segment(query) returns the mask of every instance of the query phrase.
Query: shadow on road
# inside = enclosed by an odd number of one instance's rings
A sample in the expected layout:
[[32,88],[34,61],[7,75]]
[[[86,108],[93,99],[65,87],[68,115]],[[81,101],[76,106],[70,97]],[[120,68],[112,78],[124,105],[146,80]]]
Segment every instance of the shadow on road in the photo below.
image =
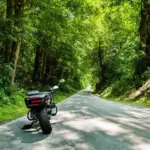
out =
[[[59,114],[59,116],[56,120],[56,125],[62,127],[56,130],[59,137],[58,141],[60,141],[61,145],[65,149],[66,144],[65,141],[66,141],[70,144],[72,148],[76,149],[80,149],[113,150],[150,150],[150,122],[149,118],[150,114],[150,109],[146,108],[129,105],[102,100],[100,100],[94,96],[88,96],[83,93],[78,94],[73,100],[65,103],[63,109]],[[56,143],[52,146],[59,147],[59,143]],[[51,141],[50,144],[54,144]]]
[[[22,149],[41,150],[39,149],[48,150],[111,150],[150,150],[150,118],[149,120],[150,113],[150,109],[146,108],[123,104],[119,103],[115,103],[110,101],[101,100],[97,97],[88,94],[84,92],[81,92],[58,105],[59,111],[57,116],[52,119],[52,124],[53,130],[51,135],[44,135],[38,128],[34,128],[30,130],[25,131],[21,130],[22,125],[27,121],[21,120],[16,123],[5,126],[0,127],[0,140],[4,143],[1,145],[0,143],[0,148],[7,149]],[[9,146],[7,143],[9,140]]]

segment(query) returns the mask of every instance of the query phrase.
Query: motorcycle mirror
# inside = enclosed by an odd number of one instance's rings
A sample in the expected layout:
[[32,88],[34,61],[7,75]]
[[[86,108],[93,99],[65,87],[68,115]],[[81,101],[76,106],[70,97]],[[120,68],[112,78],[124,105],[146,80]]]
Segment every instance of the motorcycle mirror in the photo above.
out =
[[59,86],[55,86],[54,85],[53,90],[59,89]]
[[60,79],[59,82],[60,84],[65,82],[65,80],[64,79]]

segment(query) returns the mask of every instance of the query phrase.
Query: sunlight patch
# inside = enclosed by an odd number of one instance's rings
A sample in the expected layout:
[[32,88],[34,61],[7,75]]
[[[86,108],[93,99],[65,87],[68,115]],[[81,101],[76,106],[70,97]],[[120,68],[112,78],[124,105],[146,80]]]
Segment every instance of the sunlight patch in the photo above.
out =
[[149,144],[145,143],[146,144],[142,143],[144,144],[140,144],[134,147],[134,150],[150,150],[150,142]]
[[66,139],[71,140],[75,140],[80,139],[80,136],[76,133],[72,132],[74,131],[68,130],[61,130],[57,132],[57,134],[61,135]]
[[109,135],[110,135],[114,136],[119,135],[123,133],[128,133],[129,131],[120,127],[118,124],[113,123],[101,118],[94,118],[92,119],[81,119],[77,121],[69,121],[64,123],[64,124],[69,126],[78,130],[83,130],[81,131],[89,132],[100,131],[100,130],[105,132]]
[[92,150],[92,147],[87,144],[83,143],[80,143],[76,145],[77,148],[81,150]]

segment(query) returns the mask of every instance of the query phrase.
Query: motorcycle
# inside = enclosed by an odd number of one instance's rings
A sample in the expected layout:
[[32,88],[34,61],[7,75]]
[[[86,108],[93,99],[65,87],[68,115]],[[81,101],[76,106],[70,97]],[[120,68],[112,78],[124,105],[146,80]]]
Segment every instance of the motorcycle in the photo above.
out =
[[[53,95],[56,89],[57,90],[59,87],[59,85],[57,86],[55,86],[49,89],[49,92],[40,92],[36,90],[30,91],[27,93],[27,97],[25,99],[26,106],[30,109],[27,115],[28,120],[32,121],[31,125],[33,125],[35,123],[39,122],[39,124],[44,134],[48,134],[51,133],[52,129],[50,122],[50,120],[51,116],[55,116],[57,113],[57,107],[55,103],[54,102],[54,95]],[[65,82],[64,81],[64,79],[61,79],[59,82],[59,84]]]

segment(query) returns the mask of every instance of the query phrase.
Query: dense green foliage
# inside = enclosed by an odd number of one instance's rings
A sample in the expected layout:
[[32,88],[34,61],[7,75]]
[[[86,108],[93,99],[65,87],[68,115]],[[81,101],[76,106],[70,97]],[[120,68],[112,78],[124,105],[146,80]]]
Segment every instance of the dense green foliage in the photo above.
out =
[[103,3],[104,7],[102,8],[101,9],[100,24],[99,35],[99,47],[96,49],[99,50],[101,54],[101,58],[98,54],[99,60],[100,65],[99,65],[101,69],[96,68],[95,73],[96,71],[96,74],[98,69],[99,71],[100,76],[102,74],[101,78],[98,78],[100,86],[98,86],[98,89],[106,85],[107,86],[112,86],[112,93],[115,94],[121,94],[124,92],[123,91],[127,90],[135,84],[134,81],[134,74],[137,62],[140,57],[141,57],[139,53],[140,38],[139,34],[140,14],[140,3],[136,2],[137,1],[131,3],[130,1],[123,1],[121,2]]
[[109,93],[114,95],[119,96],[125,93],[130,93],[133,88],[141,86],[144,80],[148,79],[150,76],[150,54],[149,45],[150,41],[149,20],[149,11],[150,5],[148,0],[141,1],[135,0],[81,0],[62,0],[43,0],[32,1],[22,0],[1,0],[0,3],[0,83],[0,104],[6,104],[15,103],[15,99],[12,98],[13,88],[17,87],[26,89],[33,86],[43,87],[43,85],[47,85],[51,86],[57,83],[60,78],[64,78],[66,82],[60,89],[66,92],[73,91],[73,89],[81,89],[85,87],[89,84],[94,85],[97,91],[103,90],[109,87]]
[[[52,0],[50,3],[48,0],[43,2],[39,1],[31,4],[24,4],[24,11],[19,21],[22,26],[12,25],[12,33],[8,31],[7,35],[5,34],[6,30],[1,30],[2,37],[1,45],[5,44],[6,40],[13,40],[17,41],[17,34],[21,37],[21,46],[20,51],[19,60],[17,64],[17,69],[15,73],[15,83],[23,84],[41,83],[54,85],[57,82],[59,78],[64,78],[68,81],[65,83],[73,85],[77,88],[81,88],[86,82],[89,77],[88,61],[87,56],[88,51],[91,51],[94,45],[94,41],[96,37],[95,33],[97,33],[93,30],[95,23],[93,17],[97,15],[98,6],[96,6],[97,3],[90,1],[75,1],[77,2],[68,1],[64,2]],[[2,76],[8,76],[8,84],[11,77],[11,73],[14,67],[11,61],[6,61],[8,56],[5,56],[6,47],[1,46],[1,54],[3,57],[2,64],[6,63],[6,65],[12,66],[9,73],[3,72]],[[1,23],[8,24],[7,19],[4,14]],[[5,15],[6,7],[2,7],[4,13]],[[5,0],[3,5],[6,6]],[[16,30],[20,33],[16,33],[15,31]],[[11,21],[15,20],[13,17]]]

